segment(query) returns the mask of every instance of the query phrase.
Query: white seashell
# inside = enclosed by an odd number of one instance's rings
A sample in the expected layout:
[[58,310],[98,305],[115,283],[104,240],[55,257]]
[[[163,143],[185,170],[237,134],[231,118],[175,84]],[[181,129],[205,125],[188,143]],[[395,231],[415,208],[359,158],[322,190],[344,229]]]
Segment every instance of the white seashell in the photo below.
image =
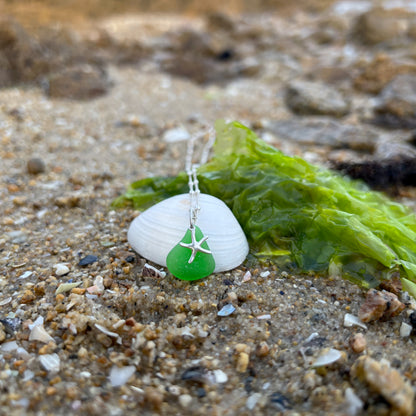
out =
[[[165,200],[153,206],[134,219],[128,231],[128,241],[135,251],[143,257],[159,265],[166,267],[166,258],[171,249],[182,239],[189,227],[189,194],[181,194]],[[213,255],[216,265],[214,272],[219,272],[233,269],[243,262],[249,251],[247,240],[241,227],[229,208],[219,199],[207,194],[200,194],[199,199],[200,210],[197,223],[203,234],[208,237],[207,242]]]

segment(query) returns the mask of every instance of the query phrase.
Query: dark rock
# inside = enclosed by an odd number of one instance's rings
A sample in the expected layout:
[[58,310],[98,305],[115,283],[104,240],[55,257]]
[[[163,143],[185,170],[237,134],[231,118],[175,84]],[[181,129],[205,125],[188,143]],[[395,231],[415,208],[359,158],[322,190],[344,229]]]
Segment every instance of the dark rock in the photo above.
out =
[[390,188],[393,192],[398,186],[416,186],[416,150],[410,144],[392,141],[388,140],[377,143],[375,150],[372,156],[363,160],[359,161],[354,158],[350,160],[332,161],[332,167],[343,172],[354,179],[361,179],[374,188],[382,190],[386,190]]
[[390,43],[406,37],[409,25],[411,21],[414,21],[416,15],[403,9],[392,9],[374,8],[359,16],[353,28],[353,34],[357,41],[368,45],[372,45],[384,42]]
[[86,266],[91,264],[97,261],[98,261],[98,257],[93,255],[87,255],[80,260],[78,264],[80,266]]
[[36,175],[44,172],[45,170],[45,165],[42,159],[38,158],[33,158],[27,161],[27,170],[29,174],[31,174]]
[[283,412],[287,410],[292,409],[292,406],[290,400],[280,392],[274,392],[270,397],[270,402],[273,407],[279,412]]
[[204,367],[198,366],[194,366],[196,367],[191,367],[186,370],[182,373],[181,378],[184,382],[185,381],[200,383],[204,383],[205,379],[206,371]]
[[45,88],[48,95],[53,98],[61,98],[85,100],[95,98],[108,92],[111,84],[108,78],[106,70],[102,67],[93,65],[86,64],[84,65],[77,65],[65,68],[62,70],[52,74],[48,78]]
[[416,128],[416,75],[406,74],[396,76],[383,90],[379,96],[380,103],[375,110],[375,123],[393,128]]
[[11,335],[14,335],[17,330],[20,326],[22,321],[18,318],[3,318],[5,319],[0,319],[0,321],[3,325],[6,332],[7,333]]
[[416,161],[412,158],[404,158],[400,160],[371,160],[356,162],[355,161],[334,163],[333,168],[341,171],[354,179],[361,179],[371,186],[376,189],[385,190],[391,187],[395,188],[402,185],[407,186],[416,186]]
[[371,127],[340,123],[340,122],[327,118],[321,118],[304,119],[294,118],[286,120],[273,121],[266,124],[265,129],[271,132],[279,138],[285,140],[293,141],[305,145],[317,145],[330,146],[333,148],[345,148],[372,153],[375,149],[378,136],[378,133]]
[[350,105],[342,93],[332,87],[322,83],[297,80],[291,82],[288,87],[286,93],[286,103],[293,112],[303,115],[329,115],[337,117],[341,117],[349,113],[350,109]]
[[411,313],[409,317],[410,323],[414,330],[416,329],[416,311],[415,311]]
[[196,392],[198,398],[202,398],[206,396],[206,391],[203,387],[199,387]]

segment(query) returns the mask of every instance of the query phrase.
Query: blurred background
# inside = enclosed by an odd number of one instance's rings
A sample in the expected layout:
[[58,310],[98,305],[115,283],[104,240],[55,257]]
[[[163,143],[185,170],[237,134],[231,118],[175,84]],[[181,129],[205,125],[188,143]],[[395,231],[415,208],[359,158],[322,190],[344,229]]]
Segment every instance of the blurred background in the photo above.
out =
[[[176,123],[198,122],[198,111],[210,123],[220,117],[239,119],[255,129],[263,138],[289,154],[300,154],[311,162],[329,165],[382,189],[416,184],[416,132],[416,2],[404,0],[309,0],[290,2],[283,0],[206,0],[153,0],[67,0],[55,1],[0,0],[0,88],[15,86],[38,88],[50,99],[87,101],[108,95],[125,85],[127,90],[117,98],[125,104],[130,91],[149,88],[148,76],[154,83],[152,89],[145,92],[151,104],[142,99],[143,118],[152,118],[164,132],[167,128],[158,119],[171,118]],[[163,89],[183,98],[183,104],[168,113],[168,98],[159,98],[155,92]],[[131,112],[134,104],[140,109],[140,97],[132,96],[130,108],[126,103],[125,113]],[[125,68],[135,71],[136,81],[132,81]],[[155,73],[170,77],[155,80]],[[192,91],[198,85],[198,100]],[[176,84],[177,80],[185,80],[188,84]]]

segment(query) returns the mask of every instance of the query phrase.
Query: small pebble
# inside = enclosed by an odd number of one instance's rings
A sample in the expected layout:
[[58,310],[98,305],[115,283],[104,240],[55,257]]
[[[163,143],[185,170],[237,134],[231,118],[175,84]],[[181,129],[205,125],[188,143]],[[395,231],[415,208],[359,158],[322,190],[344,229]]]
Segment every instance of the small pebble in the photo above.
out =
[[241,373],[245,373],[247,370],[247,369],[249,362],[249,356],[246,352],[242,352],[238,355],[236,368],[237,372]]
[[31,331],[29,337],[29,341],[38,341],[47,344],[50,342],[54,342],[54,340],[47,332],[43,326],[44,325],[36,325]]
[[284,412],[284,411],[292,408],[292,406],[290,400],[280,392],[275,392],[270,396],[270,401],[272,405],[276,410],[280,412]]
[[42,159],[38,158],[33,158],[27,161],[27,170],[29,174],[36,175],[45,172],[45,165]]
[[113,387],[118,387],[124,385],[136,371],[136,367],[134,366],[127,366],[119,367],[115,365],[112,366],[109,377],[110,382]]
[[413,329],[412,325],[410,325],[404,322],[402,322],[400,329],[400,336],[403,337],[409,337]]
[[259,393],[252,393],[248,398],[246,402],[246,406],[249,410],[253,410],[256,406],[258,402],[258,401],[261,397],[261,394]]
[[98,261],[98,257],[93,255],[87,255],[79,261],[78,265],[81,266],[86,266],[91,264],[97,261]]
[[68,292],[82,284],[82,282],[76,282],[72,283],[64,283],[58,286],[58,287],[55,292],[55,295],[62,293]]
[[53,267],[55,270],[55,275],[58,276],[62,276],[68,274],[70,270],[66,265],[62,263],[57,263],[59,264],[55,264]]
[[362,352],[366,349],[367,345],[366,339],[362,333],[357,333],[353,335],[352,335],[349,341],[349,344],[352,350],[356,353],[360,353]]
[[18,349],[19,347],[19,346],[16,341],[11,341],[1,344],[0,349],[1,352],[5,353],[14,351]]
[[257,346],[255,352],[257,357],[262,358],[267,356],[269,352],[269,347],[267,343],[263,341]]
[[178,399],[180,405],[184,408],[188,408],[190,405],[192,401],[192,396],[188,394],[182,394],[184,395],[180,395]]
[[217,314],[218,316],[222,316],[223,317],[231,315],[235,310],[235,307],[231,304],[226,304],[225,306],[221,308],[221,309]]
[[46,371],[51,372],[58,372],[60,368],[60,360],[59,356],[55,353],[51,354],[47,354],[39,356],[39,360],[41,365]]
[[353,389],[349,387],[345,390],[345,394],[346,408],[347,406],[346,413],[350,416],[354,416],[358,415],[362,411],[364,404],[362,400],[357,396]]
[[218,369],[213,371],[216,383],[220,384],[225,383],[228,381],[228,377],[226,373],[221,370]]
[[188,131],[184,128],[178,127],[179,128],[175,128],[165,131],[165,132],[163,136],[163,140],[168,143],[173,143],[181,141],[186,141],[190,139],[190,135]]
[[20,275],[18,279],[25,279],[31,276],[34,273],[31,271],[26,271],[21,275]]

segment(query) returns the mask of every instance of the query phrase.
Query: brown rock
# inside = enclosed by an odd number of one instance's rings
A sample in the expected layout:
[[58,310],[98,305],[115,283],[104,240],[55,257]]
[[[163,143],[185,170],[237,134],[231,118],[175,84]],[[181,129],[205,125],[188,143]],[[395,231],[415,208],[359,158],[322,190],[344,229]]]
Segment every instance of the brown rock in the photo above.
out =
[[408,416],[412,415],[414,406],[413,402],[414,398],[414,392],[412,388],[397,370],[391,368],[389,362],[385,360],[379,362],[367,356],[361,356],[356,362],[352,368],[352,372],[360,379],[368,384],[371,390],[380,395],[390,404],[393,410],[391,414],[404,416]]
[[48,71],[50,65],[43,52],[39,43],[24,30],[16,21],[9,17],[1,16],[0,21],[0,88],[16,82],[25,81],[31,81],[36,79],[41,75]]
[[238,355],[237,359],[236,368],[237,372],[242,373],[246,372],[249,362],[249,355],[245,352],[240,352]]
[[380,288],[392,293],[393,293],[398,296],[402,289],[402,283],[399,277],[393,277],[392,279],[383,281],[380,285]]
[[261,358],[267,356],[269,352],[270,349],[267,343],[263,341],[258,345],[257,346],[255,352],[257,356]]
[[413,14],[403,9],[393,9],[389,10],[376,7],[363,14],[359,17],[353,30],[356,37],[362,43],[371,45],[383,42],[391,42],[407,35],[407,28],[412,18]]
[[145,392],[145,400],[148,405],[155,410],[161,409],[160,408],[163,402],[163,395],[160,391],[155,388],[151,387],[146,387]]
[[106,72],[104,68],[87,64],[85,65],[75,65],[64,69],[51,75],[48,80],[47,92],[50,97],[57,98],[62,98],[84,100],[95,98],[106,93],[111,85]]
[[357,333],[353,335],[352,335],[349,340],[349,344],[351,348],[355,353],[359,353],[363,352],[366,348],[367,346],[367,342],[363,334],[361,333]]
[[370,289],[367,293],[366,299],[364,303],[361,307],[358,315],[362,322],[368,322],[382,318],[384,319],[388,319],[399,314],[405,308],[404,304],[400,302],[395,294],[388,292],[384,290],[380,292],[374,289]]
[[34,301],[36,297],[34,293],[30,290],[26,290],[23,295],[21,299],[20,300],[21,303],[25,304],[30,303]]
[[393,62],[389,56],[384,54],[380,53],[370,62],[366,64],[360,69],[360,73],[354,80],[354,87],[359,90],[368,93],[377,94],[391,81],[399,74],[410,73],[416,73],[416,65],[404,63],[400,64]]
[[27,170],[29,174],[31,174],[36,175],[44,172],[45,170],[45,165],[42,159],[38,158],[33,158],[27,161]]

